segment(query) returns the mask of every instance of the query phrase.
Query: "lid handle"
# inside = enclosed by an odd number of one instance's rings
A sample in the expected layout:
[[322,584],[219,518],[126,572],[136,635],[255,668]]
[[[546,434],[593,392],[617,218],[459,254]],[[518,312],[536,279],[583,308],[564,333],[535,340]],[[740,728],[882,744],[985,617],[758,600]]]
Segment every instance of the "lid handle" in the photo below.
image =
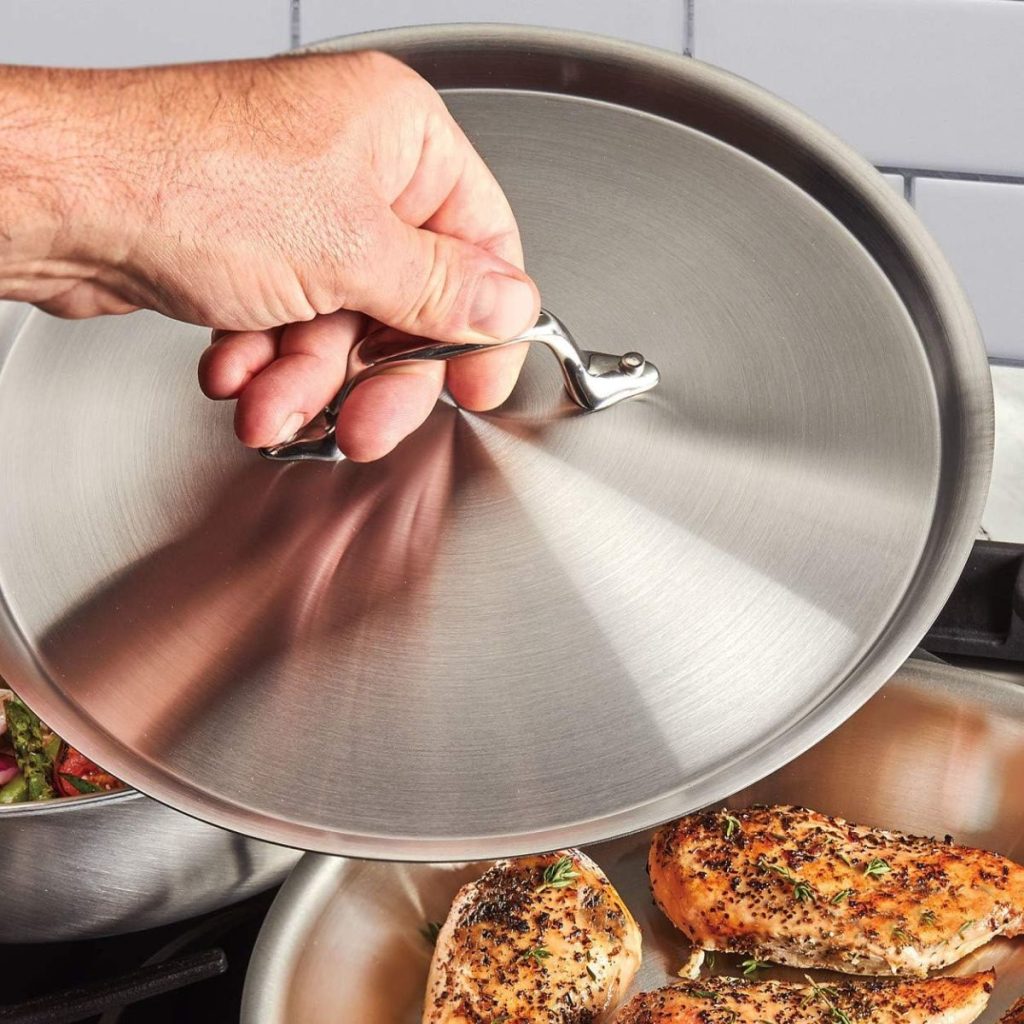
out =
[[351,391],[365,379],[396,363],[420,360],[446,360],[479,351],[525,342],[539,342],[549,348],[558,360],[569,396],[584,410],[596,411],[651,390],[660,380],[659,370],[638,352],[628,352],[620,356],[579,349],[566,327],[550,312],[542,309],[536,325],[521,336],[504,343],[449,344],[417,338],[386,327],[376,329],[354,346],[349,356],[348,379],[328,406],[312,421],[290,439],[277,445],[259,449],[266,459],[285,461],[342,461],[345,457],[336,444],[335,427],[339,410]]

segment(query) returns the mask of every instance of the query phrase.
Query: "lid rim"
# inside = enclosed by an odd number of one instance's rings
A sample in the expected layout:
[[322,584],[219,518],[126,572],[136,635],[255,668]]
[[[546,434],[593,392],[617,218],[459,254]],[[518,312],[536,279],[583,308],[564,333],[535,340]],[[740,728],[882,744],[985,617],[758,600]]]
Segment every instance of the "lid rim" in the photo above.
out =
[[[794,151],[788,158],[790,174],[769,164],[821,202],[819,192],[828,191],[831,211],[848,228],[850,223],[832,207],[866,206],[876,235],[866,240],[855,235],[877,261],[879,246],[890,248],[890,268],[880,264],[920,330],[919,318],[931,319],[930,336],[944,341],[941,353],[927,348],[944,423],[951,431],[942,447],[938,503],[945,501],[950,514],[935,517],[915,574],[888,621],[854,669],[809,712],[766,747],[767,741],[695,784],[602,818],[549,830],[494,837],[428,839],[353,835],[250,816],[233,804],[152,768],[120,746],[116,757],[104,756],[109,769],[131,780],[133,789],[201,820],[280,845],[368,859],[423,861],[465,861],[591,844],[647,828],[747,786],[797,756],[864,703],[898,669],[943,607],[968,556],[987,493],[994,427],[991,385],[980,333],[963,291],[939,248],[904,201],[893,193],[869,163],[806,115],[740,78],[692,59],[602,37],[540,29],[466,26],[387,30],[311,46],[306,50],[377,48],[397,52],[428,73],[439,50],[492,50],[497,45],[565,61],[592,62],[636,75],[658,76],[713,97],[712,114],[727,121],[729,112],[743,111],[749,121],[738,126],[783,138]],[[14,620],[4,595],[0,595],[0,656],[15,688],[34,690],[46,677]],[[50,691],[36,709],[59,727],[70,704]],[[76,724],[69,737],[79,747],[85,731]],[[820,176],[804,181],[814,169]]]

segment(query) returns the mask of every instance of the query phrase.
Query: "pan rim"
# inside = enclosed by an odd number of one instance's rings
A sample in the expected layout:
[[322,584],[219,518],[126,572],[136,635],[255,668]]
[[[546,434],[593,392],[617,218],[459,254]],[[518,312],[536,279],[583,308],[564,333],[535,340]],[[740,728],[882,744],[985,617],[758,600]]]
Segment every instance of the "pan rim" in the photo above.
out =
[[[240,1024],[275,1024],[286,1019],[287,1002],[291,989],[285,985],[301,955],[306,938],[327,906],[326,901],[349,866],[359,861],[310,852],[300,859],[275,898],[259,932],[246,974]],[[972,691],[982,691],[993,706],[1008,704],[1024,712],[1024,689],[1021,685],[976,669],[967,670],[916,655],[909,659],[886,685],[894,684],[910,691],[918,690],[948,701],[955,700],[969,678]],[[465,863],[494,860],[499,858],[467,858]],[[882,828],[882,823],[860,822]],[[637,834],[654,830],[645,828]]]

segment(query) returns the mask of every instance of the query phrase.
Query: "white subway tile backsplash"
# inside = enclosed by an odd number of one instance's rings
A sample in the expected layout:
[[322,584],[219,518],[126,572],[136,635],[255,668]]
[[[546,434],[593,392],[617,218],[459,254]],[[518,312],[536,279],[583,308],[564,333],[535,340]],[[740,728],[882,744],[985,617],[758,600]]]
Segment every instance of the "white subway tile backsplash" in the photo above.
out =
[[995,411],[995,445],[991,484],[986,508],[982,518],[982,527],[991,539],[1024,544],[1024,411],[1024,366],[992,366]]
[[1011,0],[691,0],[695,5],[694,55],[735,72],[775,92],[815,116],[878,165],[998,173],[1024,173],[1024,3]]
[[358,5],[342,0],[301,0],[301,25],[303,42],[313,42],[334,36],[390,27],[434,23],[469,22],[495,22],[539,25],[580,30],[618,37],[680,52],[684,44],[685,21],[684,0],[518,0],[514,5],[502,0],[382,0]]
[[915,203],[917,211],[942,248],[967,291],[984,334],[989,354],[995,357],[1024,360],[1024,185],[920,178],[915,181]]
[[0,63],[102,67],[210,60],[266,55],[287,50],[290,39],[290,0],[119,0],[8,0],[0,5]]

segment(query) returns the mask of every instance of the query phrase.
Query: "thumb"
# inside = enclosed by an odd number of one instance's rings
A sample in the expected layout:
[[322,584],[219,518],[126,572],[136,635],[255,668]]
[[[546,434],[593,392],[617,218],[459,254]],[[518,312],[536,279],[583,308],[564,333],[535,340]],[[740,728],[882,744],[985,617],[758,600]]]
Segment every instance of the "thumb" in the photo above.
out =
[[521,334],[535,323],[541,304],[536,286],[523,271],[483,248],[457,238],[408,225],[389,211],[375,236],[367,259],[345,283],[345,305],[407,333],[436,340],[457,343],[506,341]]

